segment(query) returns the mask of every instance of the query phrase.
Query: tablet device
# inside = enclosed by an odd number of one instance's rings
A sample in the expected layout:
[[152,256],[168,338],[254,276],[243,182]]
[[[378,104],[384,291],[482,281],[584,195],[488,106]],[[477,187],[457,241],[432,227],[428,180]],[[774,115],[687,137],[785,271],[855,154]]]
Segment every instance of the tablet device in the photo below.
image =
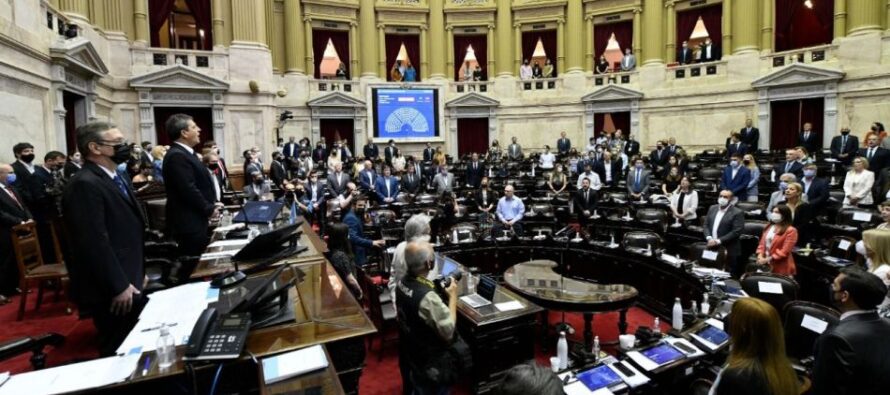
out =
[[694,334],[702,338],[715,345],[720,346],[729,340],[729,335],[724,331],[718,328],[711,325],[707,325],[699,331]]
[[658,365],[658,366],[662,366],[678,360],[684,358],[685,354],[673,346],[667,343],[662,343],[642,351],[641,354]]
[[445,257],[443,260],[441,273],[444,278],[456,271],[459,271],[459,267],[456,262],[449,258]]
[[613,386],[622,382],[622,380],[608,365],[601,365],[592,369],[579,373],[576,377],[591,391],[595,391],[602,388]]

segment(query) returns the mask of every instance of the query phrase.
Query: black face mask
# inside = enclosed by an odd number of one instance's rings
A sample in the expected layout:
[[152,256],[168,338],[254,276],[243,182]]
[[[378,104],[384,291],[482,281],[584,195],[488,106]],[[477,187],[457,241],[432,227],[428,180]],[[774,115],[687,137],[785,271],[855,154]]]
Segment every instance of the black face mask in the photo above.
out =
[[20,158],[23,162],[31,164],[35,158],[35,155],[33,154],[27,154],[25,155],[21,155]]
[[841,134],[845,136],[849,134],[849,131],[842,131]]
[[871,129],[871,131],[877,131],[877,127],[873,126],[869,129]]
[[114,163],[119,164],[126,162],[130,158],[131,152],[131,145],[124,143],[113,145],[114,149],[114,153],[111,157],[111,159]]
[[208,166],[211,170],[215,170],[219,169],[219,164],[217,163],[211,163],[213,164],[209,164]]

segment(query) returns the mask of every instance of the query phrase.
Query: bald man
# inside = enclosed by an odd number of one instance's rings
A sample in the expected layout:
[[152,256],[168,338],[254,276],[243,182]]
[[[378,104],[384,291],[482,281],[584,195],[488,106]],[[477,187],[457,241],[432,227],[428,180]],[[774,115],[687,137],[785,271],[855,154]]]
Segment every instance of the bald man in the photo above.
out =
[[508,229],[513,231],[514,234],[518,236],[522,234],[522,226],[521,221],[524,215],[525,207],[521,199],[514,196],[514,187],[511,185],[507,185],[504,190],[504,196],[499,200],[496,211],[497,222],[492,226],[492,233],[493,237],[501,237],[503,232]]

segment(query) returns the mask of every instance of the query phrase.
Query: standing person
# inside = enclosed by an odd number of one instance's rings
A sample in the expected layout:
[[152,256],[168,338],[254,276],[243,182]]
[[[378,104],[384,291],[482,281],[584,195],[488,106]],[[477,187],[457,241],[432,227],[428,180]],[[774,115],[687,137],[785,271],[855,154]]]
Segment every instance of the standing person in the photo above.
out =
[[508,155],[509,159],[515,161],[519,160],[523,158],[523,153],[522,148],[520,144],[518,144],[518,140],[516,136],[512,137],[512,143],[508,147]]
[[421,177],[416,170],[418,167],[414,161],[409,162],[406,168],[406,174],[402,176],[401,183],[400,183],[403,188],[408,194],[415,195],[421,190],[422,185],[422,181]]
[[767,216],[771,224],[764,229],[756,251],[757,257],[755,262],[759,265],[771,267],[771,272],[791,276],[796,275],[796,267],[792,252],[796,245],[798,237],[798,232],[792,224],[792,214],[787,205],[778,205]]
[[681,44],[681,48],[678,51],[676,59],[680,65],[691,64],[694,62],[693,57],[693,53],[692,49],[688,47],[688,43],[685,39]]
[[875,135],[868,136],[867,147],[866,147],[859,150],[858,156],[866,158],[868,162],[870,170],[876,174],[880,174],[881,170],[882,170],[890,165],[890,150],[887,149],[880,146],[879,136]]
[[873,202],[872,193],[872,189],[875,179],[875,173],[869,170],[869,162],[864,158],[860,158],[853,159],[853,167],[848,172],[844,180],[844,187],[845,197],[843,203],[846,206],[871,205]]
[[747,194],[747,201],[752,202],[757,202],[759,193],[758,185],[761,173],[753,155],[746,153],[743,158],[743,165],[749,170],[750,176],[746,192]]
[[582,181],[582,186],[576,193],[573,200],[575,206],[574,210],[577,216],[580,226],[584,229],[590,220],[590,218],[597,206],[597,193],[590,188],[591,182],[590,178],[584,178]]
[[0,162],[0,306],[9,302],[7,296],[17,293],[16,289],[18,285],[18,268],[12,246],[10,233],[13,226],[32,221],[32,217],[19,192],[11,185],[17,180],[12,166]]
[[804,188],[804,193],[808,198],[808,203],[812,205],[815,212],[819,212],[824,208],[830,197],[829,192],[829,185],[826,179],[817,177],[817,165],[814,163],[809,163],[804,168],[804,176],[801,183]]
[[719,192],[718,204],[712,205],[709,209],[703,230],[708,249],[715,249],[722,245],[726,248],[727,262],[732,277],[738,279],[744,271],[743,265],[737,262],[740,251],[739,238],[744,228],[744,213],[732,204],[733,196],[732,191],[725,189]]
[[560,155],[567,155],[571,148],[571,140],[566,137],[566,132],[562,131],[560,134],[560,138],[557,142],[557,150]]
[[365,209],[358,207],[357,200],[359,193],[354,182],[349,182],[341,200],[341,206],[342,222],[349,227],[349,238],[352,244],[355,260],[355,264],[359,267],[364,267],[367,255],[367,249],[374,247],[380,248],[384,246],[386,242],[382,239],[376,240],[367,239],[364,235],[362,218],[364,217]]
[[479,157],[478,153],[473,152],[471,156],[471,161],[467,164],[466,168],[465,173],[466,184],[474,188],[478,188],[485,170],[483,164],[479,162]]
[[[33,163],[35,157],[34,148],[32,144],[26,142],[22,142],[13,146],[13,152],[16,159],[11,166],[13,167],[18,185],[27,186],[29,178],[32,176],[36,169]],[[21,191],[23,199],[27,202],[31,199],[30,198],[28,191],[23,188]]]
[[282,147],[282,151],[284,158],[288,161],[294,160],[300,153],[300,147],[296,141],[295,136],[290,136],[288,142]]
[[548,186],[550,190],[553,194],[558,195],[563,192],[567,188],[568,182],[568,178],[566,174],[563,170],[563,165],[560,163],[558,163],[554,171],[550,173],[548,182]]
[[366,159],[376,162],[379,158],[379,149],[378,147],[371,138],[369,138],[366,145],[363,148],[363,153]]
[[383,177],[377,177],[375,190],[379,203],[384,204],[389,204],[394,202],[399,192],[399,181],[393,176],[391,167],[384,165],[383,172]]
[[747,167],[742,166],[741,159],[741,155],[736,154],[731,157],[729,165],[725,168],[721,179],[720,186],[721,189],[728,189],[732,191],[734,196],[743,201],[747,199],[747,191],[751,176]]
[[859,141],[857,137],[850,135],[850,128],[845,127],[840,130],[841,134],[832,138],[830,146],[832,157],[840,161],[845,165],[849,165],[856,154],[859,146]]
[[745,122],[745,127],[741,128],[739,132],[741,138],[741,142],[744,143],[751,152],[757,152],[759,145],[759,129],[753,126],[753,121],[749,118]]
[[450,194],[453,190],[454,178],[453,174],[448,171],[447,167],[443,165],[439,167],[439,172],[435,176],[430,185],[435,188],[438,195],[442,195],[446,193]]
[[327,184],[327,189],[333,192],[336,196],[342,194],[346,189],[348,184],[351,180],[350,176],[342,170],[342,163],[339,163],[334,166],[333,172],[328,173]]
[[497,221],[493,226],[491,233],[494,237],[500,237],[502,232],[507,229],[512,229],[515,236],[521,236],[523,232],[521,220],[524,218],[525,206],[521,199],[514,197],[514,187],[511,185],[507,185],[504,190],[504,196],[498,202],[496,210]]
[[803,124],[803,129],[799,135],[798,145],[805,148],[807,152],[811,153],[815,153],[820,151],[822,143],[821,141],[818,141],[819,137],[816,132],[812,130],[812,125],[809,121]]
[[354,262],[354,258],[349,238],[349,230],[348,226],[342,223],[334,223],[328,229],[328,236],[327,243],[328,251],[325,255],[355,298],[360,301],[363,296],[362,289],[357,279],[358,271]]
[[[196,257],[202,254],[209,242],[208,231],[209,220],[219,214],[223,204],[216,203],[210,174],[197,157],[193,148],[200,142],[200,130],[191,116],[184,114],[175,114],[170,116],[166,122],[166,128],[169,138],[173,143],[164,158],[163,171],[167,194],[166,213],[168,231],[178,244],[180,256]],[[177,277],[181,281],[187,281],[198,260],[191,260],[183,264]]]
[[741,298],[733,304],[731,313],[733,318],[727,326],[731,345],[726,367],[721,370],[710,392],[714,395],[798,395],[799,389],[798,379],[786,354],[783,329],[778,313],[770,304],[755,298]]
[[479,189],[477,190],[475,198],[478,209],[483,212],[479,216],[480,222],[489,223],[491,212],[495,207],[495,205],[498,201],[497,193],[489,188],[489,179],[487,176],[483,176]]
[[545,146],[545,151],[539,156],[540,167],[545,170],[549,170],[553,168],[554,163],[556,160],[555,154],[551,153],[549,146]]
[[396,288],[396,304],[399,326],[400,352],[400,365],[405,364],[404,371],[410,372],[408,378],[403,377],[403,381],[411,388],[413,394],[448,394],[450,385],[457,381],[458,371],[449,349],[456,335],[457,301],[458,288],[457,281],[452,281],[445,291],[448,301],[444,301],[436,291],[433,283],[426,278],[435,266],[435,256],[432,246],[426,242],[410,242],[405,249],[405,259],[407,272]]
[[[64,166],[63,173],[65,179],[70,179],[75,173],[81,169],[83,164],[81,152],[75,151],[68,156],[68,160]],[[151,166],[151,160],[147,163]]]
[[[397,286],[405,276],[407,272],[407,268],[405,260],[405,250],[408,244],[414,242],[429,242],[431,238],[431,217],[421,213],[412,215],[405,223],[404,234],[404,240],[399,243],[395,248],[391,264],[391,277],[388,283],[388,287],[392,295],[392,300],[395,301],[397,296],[396,290]],[[430,280],[434,279],[435,273],[433,275]]]
[[636,66],[636,59],[631,50],[631,48],[625,48],[625,54],[620,62],[620,71],[624,72],[633,70]]
[[520,67],[520,79],[523,80],[529,80],[533,78],[533,72],[532,68],[529,64],[529,63],[528,59],[525,59]]
[[644,169],[644,164],[641,158],[637,157],[634,161],[634,166],[632,169],[628,170],[626,183],[628,191],[628,197],[634,201],[647,199],[650,179],[650,172]]
[[670,207],[674,218],[680,221],[688,221],[697,218],[698,198],[697,191],[693,190],[688,176],[683,176],[680,181],[679,186],[670,196]]
[[[863,232],[862,239],[862,247],[857,243],[856,248],[857,252],[861,253],[866,258],[867,270],[881,279],[886,286],[890,286],[890,231],[888,231],[886,226],[887,222],[883,222],[877,229],[870,229]],[[890,207],[890,203],[886,202],[880,206],[882,219],[887,220]],[[888,294],[879,306],[879,309],[887,309],[890,305],[890,294]]]
[[397,148],[394,140],[390,139],[388,142],[387,146],[384,150],[384,156],[386,164],[392,166],[392,159],[395,155]]
[[807,201],[801,184],[795,182],[787,185],[785,189],[785,203],[791,211],[793,225],[798,231],[798,245],[802,246],[812,241],[814,234],[812,230],[814,221],[816,216],[812,206]]
[[890,348],[890,321],[879,316],[875,308],[886,299],[887,288],[881,278],[855,266],[842,269],[830,286],[832,304],[841,311],[840,322],[833,328],[822,334],[818,339],[814,348],[814,361],[812,394],[817,395],[873,395],[884,394],[890,386],[890,359],[887,352]]
[[146,279],[143,264],[143,234],[145,220],[129,183],[116,172],[116,166],[129,158],[129,145],[115,125],[105,122],[91,122],[77,128],[76,137],[78,149],[87,159],[83,167],[67,184],[62,201],[65,223],[70,240],[72,255],[66,262],[70,280],[71,297],[82,313],[91,315],[98,332],[99,353],[103,356],[112,356],[135,325],[144,303],[141,292]]

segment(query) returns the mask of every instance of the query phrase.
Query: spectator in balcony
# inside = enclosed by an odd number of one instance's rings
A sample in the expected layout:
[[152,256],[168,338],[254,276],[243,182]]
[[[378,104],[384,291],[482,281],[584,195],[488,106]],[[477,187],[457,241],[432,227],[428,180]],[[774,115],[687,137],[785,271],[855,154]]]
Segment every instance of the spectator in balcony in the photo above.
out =
[[339,80],[348,80],[349,78],[346,66],[346,64],[340,61],[338,69],[336,71],[335,78]]
[[528,80],[532,79],[533,75],[533,71],[531,65],[530,67],[529,62],[527,58],[520,67],[520,79],[523,80]]
[[600,56],[599,60],[596,65],[595,68],[595,72],[598,74],[606,74],[609,70],[609,64],[605,57],[606,56]]
[[390,77],[392,81],[401,82],[403,79],[403,71],[402,73],[403,68],[401,60],[397,60],[391,69],[390,73]]
[[636,60],[630,48],[625,48],[625,54],[620,63],[621,71],[630,71],[636,68]]
[[699,62],[707,62],[716,61],[721,59],[721,55],[719,46],[713,44],[710,38],[707,38],[702,45],[701,44]]
[[544,78],[543,77],[543,71],[538,61],[535,61],[533,66],[532,69],[532,77],[536,79]]
[[678,50],[677,57],[677,62],[681,65],[690,64],[694,62],[694,55],[692,49],[688,47],[688,42],[683,40],[681,48]]
[[471,62],[470,61],[466,61],[464,66],[463,79],[464,82],[468,82],[473,80],[473,70],[471,66]]
[[543,78],[552,78],[555,76],[555,72],[554,67],[550,59],[546,57],[545,62],[545,64],[543,70]]
[[475,69],[473,72],[472,77],[473,81],[482,81],[484,80],[481,66],[477,64]]
[[415,69],[412,64],[408,64],[407,68],[404,74],[404,81],[407,82],[416,82],[417,80],[417,74]]

